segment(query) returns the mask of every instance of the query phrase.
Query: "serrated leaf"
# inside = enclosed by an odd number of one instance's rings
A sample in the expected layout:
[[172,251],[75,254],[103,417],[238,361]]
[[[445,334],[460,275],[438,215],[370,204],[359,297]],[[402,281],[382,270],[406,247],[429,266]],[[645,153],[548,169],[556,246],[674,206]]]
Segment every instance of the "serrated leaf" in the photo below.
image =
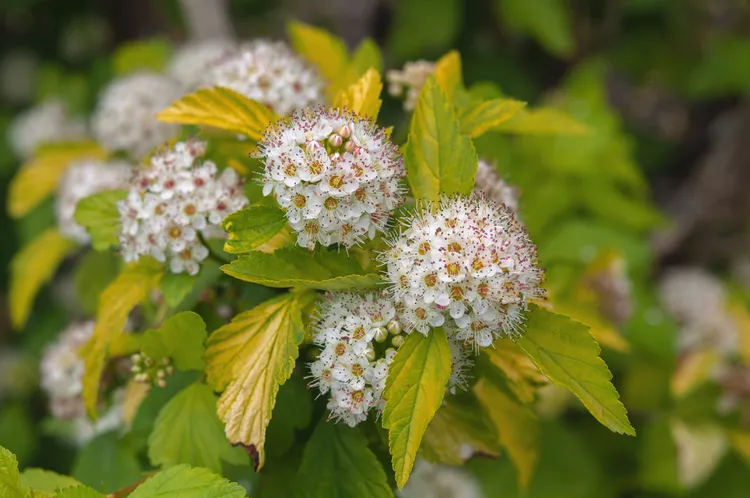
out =
[[228,265],[223,265],[222,270],[229,275],[238,279],[271,287],[282,288],[294,287],[327,290],[339,290],[376,287],[382,280],[378,274],[368,273],[361,268],[357,262],[342,253],[328,252],[313,252],[297,247],[280,249],[270,254],[255,252],[241,256]]
[[72,143],[46,146],[37,151],[34,157],[24,164],[10,182],[8,200],[8,210],[11,216],[17,218],[25,215],[56,190],[60,179],[72,161],[80,158],[87,157],[94,159],[104,159],[107,155],[95,142],[91,141]]
[[5,448],[0,445],[0,495],[4,498],[25,498],[26,494],[24,490],[21,486],[18,468],[18,463],[15,455]]
[[532,305],[527,318],[526,328],[516,340],[516,343],[554,384],[565,387],[575,394],[598,421],[614,432],[635,435],[635,431],[628,420],[626,409],[619,400],[619,396],[611,381],[612,376],[607,366],[601,358],[599,346],[591,335],[587,326],[572,320],[566,316],[552,313],[544,309]]
[[404,151],[404,161],[410,186],[416,199],[437,200],[440,194],[470,194],[474,186],[474,178],[478,160],[470,137],[460,134],[459,124],[450,104],[434,77],[430,76],[422,90],[411,123],[408,142]]
[[77,248],[76,243],[66,238],[55,229],[48,229],[38,236],[14,255],[10,265],[11,274],[9,294],[11,320],[14,327],[20,329],[24,327],[32,310],[35,298],[40,288],[53,277],[60,263]]
[[367,439],[361,434],[358,428],[352,428],[342,424],[335,424],[322,417],[306,446],[299,471],[298,478],[304,488],[304,496],[312,498],[317,497],[323,498],[336,497],[381,498],[393,497],[393,493],[388,483],[386,474],[377,458],[368,447]]
[[159,329],[146,331],[141,342],[142,353],[156,360],[167,357],[172,358],[177,369],[185,371],[190,370],[203,370],[205,364],[203,359],[204,345],[207,335],[205,323],[199,315],[193,312],[182,312],[166,320]]
[[78,224],[85,227],[91,238],[91,242],[94,249],[99,251],[106,250],[119,243],[119,237],[121,230],[121,217],[117,206],[118,202],[125,199],[128,194],[128,190],[112,190],[98,193],[80,200],[77,205],[74,217]]
[[233,448],[225,437],[223,425],[216,414],[216,399],[210,387],[200,383],[195,383],[183,390],[169,401],[160,412],[155,422],[154,428],[148,440],[148,454],[152,465],[168,467],[182,463],[207,468],[218,473],[222,471],[221,461],[239,464],[247,463],[248,457],[242,448]]
[[89,487],[85,486],[75,486],[73,487],[69,487],[62,490],[55,494],[53,498],[105,498],[105,495]]
[[498,98],[477,103],[460,115],[460,129],[461,133],[474,137],[480,136],[491,129],[510,119],[525,107],[525,103],[517,100],[504,98]]
[[27,468],[20,474],[20,481],[22,488],[27,488],[33,491],[32,497],[46,498],[54,496],[57,490],[64,489],[73,486],[79,486],[82,484],[72,477],[58,474],[54,472],[37,468]]
[[401,489],[406,483],[413,467],[422,438],[429,424],[442,402],[451,370],[451,354],[445,331],[441,327],[430,330],[427,336],[417,333],[410,334],[397,352],[390,366],[383,395],[385,406],[382,417],[382,425],[389,431],[389,445],[397,486]]
[[353,67],[357,77],[366,73],[368,69],[372,68],[378,72],[382,72],[383,65],[382,54],[378,45],[373,39],[367,37],[359,44],[352,55],[350,65]]
[[380,96],[383,86],[380,75],[377,70],[371,68],[360,78],[354,83],[347,88],[339,91],[334,100],[333,107],[344,108],[368,118],[373,121],[376,121],[382,102]]
[[435,65],[434,75],[437,82],[449,102],[454,103],[455,97],[465,91],[463,82],[461,57],[458,51],[452,50],[440,58]]
[[264,206],[256,206],[245,208],[230,215],[223,221],[222,227],[228,234],[228,239],[224,246],[224,251],[233,254],[241,254],[250,252],[255,250],[278,234],[286,225],[287,220],[283,211],[276,207]]
[[139,261],[126,266],[122,273],[110,284],[100,296],[95,331],[80,353],[84,361],[83,392],[84,403],[90,416],[95,417],[99,390],[99,383],[112,340],[122,334],[128,316],[131,310],[148,296],[149,292],[157,286],[163,273],[162,265],[150,258],[144,258]]
[[156,497],[163,498],[244,498],[246,494],[245,490],[238,484],[230,482],[205,468],[192,468],[187,465],[179,465],[158,473],[143,483],[131,494],[128,498],[152,498]]
[[329,99],[333,99],[340,89],[344,88],[358,77],[349,63],[349,57],[346,45],[342,39],[324,30],[298,22],[290,22],[287,29],[291,44],[296,51],[310,63],[316,67],[324,79],[328,80],[328,86],[326,90]]
[[256,468],[262,467],[266,457],[264,447],[268,423],[270,419],[279,387],[290,377],[298,354],[298,346],[304,338],[304,329],[302,321],[302,309],[313,299],[313,294],[286,293],[236,316],[231,323],[220,328],[209,336],[205,357],[208,383],[218,391],[223,391],[217,406],[219,418],[226,424],[225,433],[230,442],[248,447],[254,459]]
[[552,108],[538,108],[536,109],[523,109],[518,112],[510,119],[496,126],[494,131],[523,135],[585,135],[590,133],[590,129],[585,125],[566,112]]
[[185,124],[210,126],[234,133],[244,135],[255,141],[260,139],[269,125],[277,119],[273,111],[263,104],[247,98],[231,89],[220,87],[214,87],[200,90],[185,96],[157,114],[157,118],[163,122]]
[[481,379],[474,387],[474,391],[479,399],[486,409],[497,430],[501,443],[508,453],[518,471],[519,481],[524,488],[528,487],[539,457],[540,431],[538,421],[531,410],[517,403],[486,379]]

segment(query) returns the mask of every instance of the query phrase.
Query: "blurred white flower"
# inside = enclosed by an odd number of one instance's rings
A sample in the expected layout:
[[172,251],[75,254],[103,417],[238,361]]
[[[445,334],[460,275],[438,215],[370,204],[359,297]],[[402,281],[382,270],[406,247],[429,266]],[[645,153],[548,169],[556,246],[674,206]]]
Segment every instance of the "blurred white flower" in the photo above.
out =
[[168,74],[187,92],[191,92],[199,88],[206,78],[207,73],[212,70],[215,64],[236,50],[235,44],[227,40],[208,40],[187,43],[177,50],[169,64],[167,70]]
[[388,84],[388,92],[391,96],[398,97],[404,97],[404,110],[411,111],[415,109],[418,98],[422,88],[426,82],[427,78],[435,72],[435,63],[422,60],[407,62],[401,70],[388,70],[386,74],[386,80]]
[[90,238],[85,228],[79,225],[74,218],[76,208],[79,201],[84,198],[102,191],[123,188],[127,186],[134,170],[131,165],[123,161],[114,161],[108,162],[91,159],[84,159],[72,163],[68,168],[59,183],[56,201],[56,209],[58,228],[62,234],[81,244],[87,244]]
[[259,145],[261,156],[266,164],[263,180],[263,195],[275,194],[277,201],[285,210],[291,226],[298,234],[297,244],[312,249],[318,244],[325,246],[336,243],[349,247],[362,241],[366,236],[372,239],[378,231],[384,231],[391,211],[402,202],[402,189],[400,181],[405,174],[402,158],[384,130],[352,113],[336,109],[313,108],[297,112],[289,119],[279,122],[268,130]]
[[178,125],[165,123],[158,121],[155,115],[181,96],[182,90],[177,82],[166,76],[145,72],[141,72],[115,80],[102,93],[92,119],[92,129],[95,136],[102,146],[112,151],[126,151],[133,159],[140,161],[154,148],[162,144],[176,135],[179,129]]
[[266,105],[279,115],[286,116],[296,110],[305,108],[323,101],[323,82],[316,69],[308,64],[283,42],[273,42],[261,39],[243,44],[237,49],[211,65],[203,82],[205,86],[220,86],[229,88],[243,95]]
[[68,114],[63,103],[57,100],[48,100],[23,112],[14,119],[9,128],[9,142],[16,155],[23,160],[31,157],[40,145],[51,144],[77,140],[85,137],[87,133],[86,127],[82,122],[72,119]]
[[403,489],[398,493],[401,498],[480,498],[484,495],[475,478],[467,471],[459,467],[434,464],[421,459],[417,459],[410,477]]
[[475,192],[479,192],[483,194],[488,198],[498,204],[503,204],[518,216],[519,190],[518,188],[505,182],[499,175],[496,170],[495,166],[488,162],[480,159],[478,163],[477,171],[475,177]]

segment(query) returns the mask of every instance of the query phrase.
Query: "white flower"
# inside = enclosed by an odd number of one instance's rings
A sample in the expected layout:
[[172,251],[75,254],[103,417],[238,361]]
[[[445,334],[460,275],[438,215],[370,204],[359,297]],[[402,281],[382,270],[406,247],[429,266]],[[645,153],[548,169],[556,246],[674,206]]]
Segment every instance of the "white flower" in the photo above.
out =
[[127,151],[132,159],[140,160],[155,147],[162,144],[177,134],[179,126],[161,122],[156,118],[156,114],[180,97],[182,91],[178,83],[166,76],[145,72],[141,72],[114,81],[103,91],[92,119],[92,128],[95,136],[102,146],[113,151]]
[[403,160],[385,132],[370,122],[354,114],[336,109],[313,108],[294,113],[289,119],[281,121],[269,128],[259,146],[265,166],[263,195],[275,194],[280,205],[285,208],[291,226],[298,234],[297,244],[313,249],[317,243],[325,246],[336,243],[349,247],[358,243],[366,237],[373,238],[377,232],[385,230],[390,212],[402,202],[402,189],[399,182],[405,174]]
[[461,341],[454,339],[449,339],[449,345],[451,353],[452,364],[451,369],[451,373],[447,385],[447,391],[454,395],[457,387],[463,390],[468,390],[469,372],[474,367],[474,361],[472,357],[472,353],[470,349],[465,347]]
[[435,72],[435,63],[422,60],[407,62],[401,70],[389,70],[386,74],[386,80],[388,83],[388,91],[391,96],[397,97],[401,97],[406,89],[405,100],[403,106],[405,111],[414,111],[418,98],[422,88],[426,82],[427,78]]
[[61,333],[57,340],[46,348],[40,365],[41,385],[48,395],[50,404],[50,410],[56,418],[65,419],[71,419],[83,414],[84,410],[81,394],[83,389],[82,380],[84,369],[84,364],[78,353],[81,347],[86,343],[93,333],[94,327],[94,322],[72,323]]
[[273,42],[266,40],[256,40],[242,45],[221,59],[212,63],[203,82],[205,86],[219,86],[229,88],[249,98],[265,104],[277,114],[285,116],[298,109],[302,109],[323,101],[323,83],[316,70],[296,54],[284,42]]
[[24,159],[30,158],[39,146],[43,145],[77,140],[86,136],[87,131],[84,123],[70,118],[62,102],[55,100],[48,100],[22,113],[14,119],[9,129],[9,142],[13,150],[18,157]]
[[469,345],[487,347],[501,334],[511,335],[516,332],[523,318],[522,313],[530,300],[545,297],[542,287],[543,271],[537,265],[536,247],[532,244],[524,227],[507,207],[480,197],[444,197],[434,209],[428,206],[405,221],[406,229],[388,243],[390,248],[380,258],[387,268],[387,275],[395,301],[404,306],[405,325],[426,334],[430,327],[438,324],[437,313],[443,316],[448,331]]
[[484,160],[479,159],[478,165],[475,177],[475,192],[479,192],[483,194],[488,198],[498,204],[503,204],[518,216],[519,189],[516,187],[505,182],[497,173],[495,166]]
[[205,41],[191,42],[179,48],[168,65],[167,72],[187,93],[199,88],[206,78],[206,73],[211,70],[214,64],[237,49],[233,43],[227,40],[218,39]]
[[81,244],[87,244],[90,238],[86,230],[75,221],[74,216],[78,202],[84,198],[102,191],[122,188],[127,185],[133,173],[133,166],[123,161],[115,161],[107,162],[91,159],[84,159],[72,163],[65,172],[58,186],[58,194],[56,200],[56,210],[58,226],[61,233]]
[[444,465],[433,464],[421,459],[417,459],[412,473],[407,483],[399,493],[401,498],[481,498],[483,494],[475,478],[467,471],[461,468]]
[[248,202],[242,188],[242,180],[231,167],[218,174],[216,165],[208,160],[200,164],[197,159],[205,153],[206,144],[197,140],[179,143],[154,155],[146,166],[138,171],[131,181],[129,196],[118,204],[122,225],[120,240],[123,256],[126,261],[134,261],[147,254],[162,262],[169,262],[170,270],[174,273],[198,274],[201,262],[210,254],[198,236],[213,228],[219,227],[226,216],[246,206]]

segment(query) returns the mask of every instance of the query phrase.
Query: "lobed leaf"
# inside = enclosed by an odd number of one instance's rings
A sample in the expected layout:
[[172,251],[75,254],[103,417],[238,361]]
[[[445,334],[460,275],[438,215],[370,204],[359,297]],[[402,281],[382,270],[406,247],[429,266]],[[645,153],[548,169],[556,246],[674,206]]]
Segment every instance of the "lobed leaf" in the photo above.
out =
[[518,100],[503,98],[498,98],[481,102],[473,106],[460,115],[460,129],[461,133],[474,137],[478,137],[502,123],[510,119],[518,113],[526,104]]
[[48,229],[34,239],[13,256],[10,266],[11,275],[9,289],[10,315],[13,326],[18,329],[23,328],[26,324],[36,296],[41,287],[53,277],[61,262],[78,247],[76,243],[66,238],[55,229]]
[[404,162],[407,172],[407,177],[415,198],[436,201],[441,194],[470,194],[473,188],[478,159],[470,137],[460,134],[459,124],[450,104],[434,77],[430,76],[422,90],[411,123],[408,142],[404,150]]
[[201,316],[193,312],[182,312],[166,320],[159,329],[146,331],[141,339],[141,348],[143,353],[156,360],[167,357],[172,358],[177,369],[185,371],[190,370],[203,370],[205,363],[203,359],[204,349],[204,343],[207,337],[206,326]]
[[333,106],[339,108],[344,108],[366,117],[373,121],[376,121],[382,102],[380,96],[383,86],[380,75],[377,70],[371,68],[358,80],[347,88],[339,91],[334,100]]
[[417,333],[410,334],[397,352],[390,366],[383,395],[386,402],[382,417],[382,423],[389,433],[389,445],[397,486],[401,489],[406,483],[413,467],[419,447],[426,429],[442,402],[451,370],[451,354],[445,331],[441,328],[431,329],[427,336]]
[[574,321],[564,315],[554,314],[542,308],[532,305],[525,331],[516,339],[516,343],[554,384],[565,387],[575,394],[598,421],[614,432],[635,435],[635,431],[628,420],[626,409],[619,400],[619,396],[611,381],[612,376],[607,366],[600,357],[600,349],[586,325]]
[[93,248],[98,251],[102,251],[119,244],[119,237],[121,230],[121,219],[118,207],[118,202],[125,199],[128,194],[128,190],[111,190],[101,192],[82,199],[77,203],[74,219],[80,225],[85,227],[90,236]]
[[20,483],[18,467],[18,462],[14,454],[0,445],[0,495],[4,498],[26,498],[26,493]]
[[230,215],[223,221],[222,226],[228,234],[228,239],[224,246],[224,251],[233,254],[241,254],[250,252],[255,250],[278,234],[286,225],[286,218],[284,213],[280,208],[262,205],[245,208]]
[[158,473],[144,482],[130,494],[128,498],[242,498],[246,497],[246,491],[238,484],[230,482],[219,475],[211,472],[207,469],[185,465],[178,465]]
[[214,87],[200,90],[185,96],[157,114],[157,118],[163,122],[210,126],[234,133],[244,135],[255,141],[260,139],[269,125],[278,118],[266,105],[249,99],[230,89],[222,87]]
[[223,391],[217,406],[219,418],[226,424],[225,433],[230,442],[246,446],[253,457],[256,469],[264,465],[266,431],[274,406],[279,386],[288,380],[291,375],[298,353],[298,346],[304,338],[304,329],[302,321],[302,309],[313,300],[314,294],[285,293],[235,317],[230,324],[223,326],[209,336],[205,358],[208,383],[217,391]]

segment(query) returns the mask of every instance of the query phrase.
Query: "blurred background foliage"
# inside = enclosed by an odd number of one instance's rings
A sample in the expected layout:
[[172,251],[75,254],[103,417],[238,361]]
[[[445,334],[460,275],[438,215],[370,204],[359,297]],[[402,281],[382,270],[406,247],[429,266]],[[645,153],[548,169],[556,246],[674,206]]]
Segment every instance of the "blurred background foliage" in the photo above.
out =
[[[709,471],[698,483],[686,480],[674,423],[675,419],[726,424],[715,412],[716,388],[708,384],[678,399],[669,386],[680,360],[675,344],[678,328],[657,300],[656,283],[663,269],[677,264],[709,267],[725,280],[746,321],[748,275],[738,270],[747,257],[750,162],[750,1],[736,0],[216,0],[229,11],[227,28],[239,38],[284,37],[286,21],[296,19],[322,26],[343,37],[351,47],[368,35],[382,45],[386,70],[415,59],[436,60],[452,48],[461,52],[465,82],[471,94],[484,97],[509,96],[529,102],[529,109],[545,108],[537,117],[550,131],[520,136],[498,129],[475,140],[479,156],[495,164],[500,175],[521,189],[521,215],[539,249],[553,301],[571,315],[602,326],[593,326],[638,433],[637,439],[609,433],[575,404],[550,398],[543,425],[541,458],[528,492],[517,489],[515,468],[507,458],[471,460],[468,467],[479,478],[486,495],[566,498],[633,496],[747,497],[750,486],[750,441],[736,443],[734,452],[713,453],[697,444],[698,462],[689,472]],[[49,0],[4,0],[0,11],[0,133],[5,136],[15,113],[50,98],[62,99],[72,113],[84,116],[91,112],[100,88],[114,77],[142,69],[163,70],[176,46],[202,33],[187,13],[190,0],[83,0],[69,3]],[[0,397],[0,443],[16,453],[22,463],[71,473],[86,483],[87,459],[96,459],[108,482],[124,485],[138,478],[138,429],[124,445],[105,435],[95,439],[78,455],[52,438],[56,428],[44,420],[44,397],[34,389],[35,368],[14,373],[20,395]],[[38,358],[44,346],[67,322],[64,300],[70,289],[51,287],[40,298],[25,335],[11,333],[4,298],[0,307],[0,345],[21,348],[31,358]],[[631,282],[633,312],[625,322],[615,325],[598,314],[596,298],[583,293],[586,275],[616,259]],[[52,223],[53,205],[46,201],[17,224],[1,213],[0,279],[7,290],[9,260],[21,245]],[[397,128],[393,136],[404,136],[407,122],[399,102],[386,96],[380,120]],[[0,141],[0,195],[6,197],[8,181],[20,165],[5,141]],[[574,136],[553,133],[576,125],[553,112],[564,111],[588,128],[588,133]],[[150,396],[140,420],[148,434],[148,411],[157,412],[169,395]],[[234,474],[227,477],[248,480],[245,469]]]

